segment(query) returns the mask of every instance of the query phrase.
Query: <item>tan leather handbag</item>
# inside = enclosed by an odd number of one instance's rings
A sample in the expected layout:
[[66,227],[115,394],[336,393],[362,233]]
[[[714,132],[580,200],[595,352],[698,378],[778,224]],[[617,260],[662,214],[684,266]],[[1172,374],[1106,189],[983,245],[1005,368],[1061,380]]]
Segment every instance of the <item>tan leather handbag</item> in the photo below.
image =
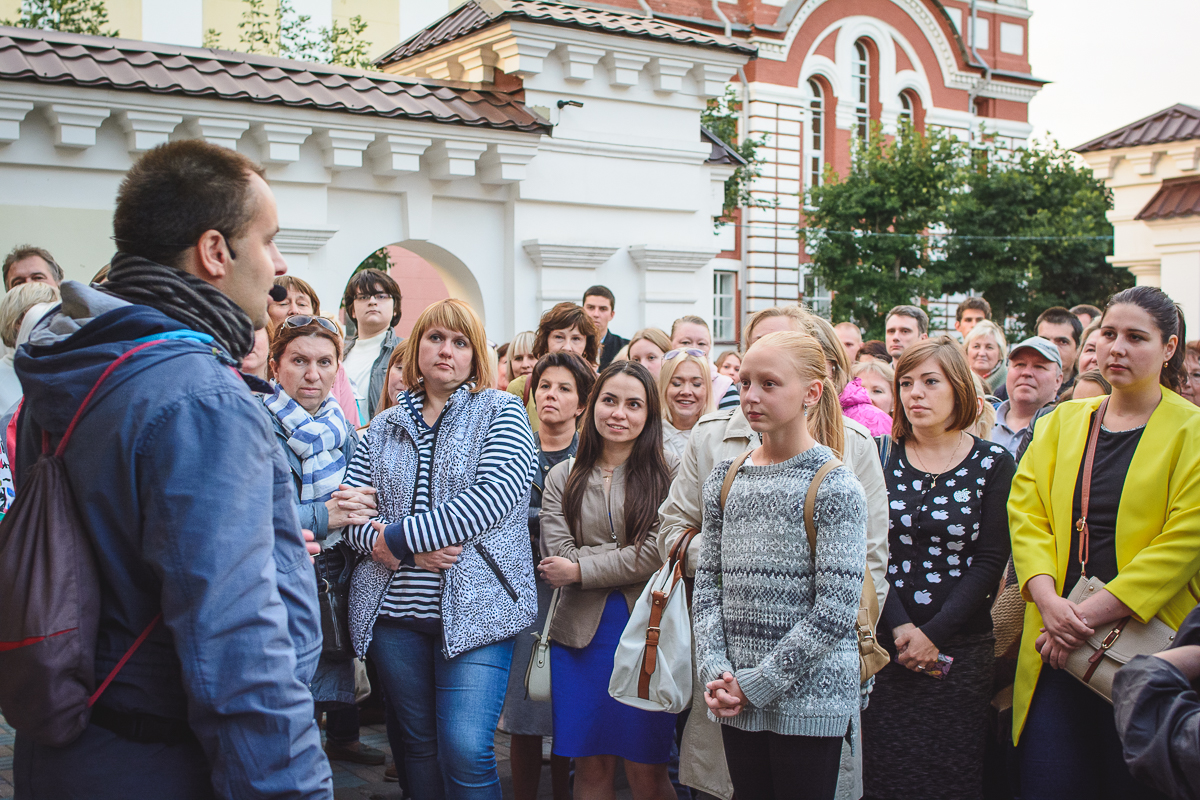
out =
[[[1173,643],[1176,632],[1158,618],[1153,618],[1147,623],[1140,623],[1131,616],[1097,628],[1084,645],[1071,653],[1066,664],[1066,670],[1111,704],[1113,680],[1117,671],[1136,655],[1149,655],[1163,651]],[[1089,530],[1087,522],[1094,457],[1100,430],[1108,403],[1107,397],[1100,406],[1089,439],[1085,455],[1081,504],[1081,518],[1075,523],[1079,534],[1079,558],[1081,566],[1081,577],[1067,598],[1078,605],[1106,586],[1099,578],[1087,576],[1086,569],[1089,553]]]

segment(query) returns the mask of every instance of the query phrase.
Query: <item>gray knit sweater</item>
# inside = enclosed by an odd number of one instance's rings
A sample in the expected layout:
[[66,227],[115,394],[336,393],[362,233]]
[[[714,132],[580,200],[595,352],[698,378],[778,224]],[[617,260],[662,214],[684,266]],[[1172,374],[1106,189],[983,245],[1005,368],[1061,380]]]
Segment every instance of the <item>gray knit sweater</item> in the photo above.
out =
[[731,671],[749,702],[739,715],[718,721],[744,730],[817,737],[843,737],[859,709],[859,665],[854,624],[864,580],[867,515],[866,497],[856,475],[846,467],[835,468],[825,479],[816,498],[817,555],[815,572],[804,526],[803,509],[806,492],[816,471],[834,455],[828,448],[818,445],[787,461],[771,466],[743,466],[731,488],[723,517],[719,504],[720,491],[731,460],[718,464],[703,486],[703,548],[695,582],[693,612],[698,676],[707,683]]

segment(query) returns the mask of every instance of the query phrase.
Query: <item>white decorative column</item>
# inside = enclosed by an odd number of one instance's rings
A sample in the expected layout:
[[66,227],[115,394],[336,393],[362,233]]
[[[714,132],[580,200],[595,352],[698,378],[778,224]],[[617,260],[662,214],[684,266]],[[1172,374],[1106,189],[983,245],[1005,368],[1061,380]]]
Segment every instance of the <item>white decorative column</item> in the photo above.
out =
[[523,248],[538,269],[540,283],[538,297],[541,311],[545,311],[557,303],[565,301],[580,303],[584,289],[596,283],[596,270],[617,252],[618,246],[603,245],[591,243],[569,243],[533,239],[522,242]]

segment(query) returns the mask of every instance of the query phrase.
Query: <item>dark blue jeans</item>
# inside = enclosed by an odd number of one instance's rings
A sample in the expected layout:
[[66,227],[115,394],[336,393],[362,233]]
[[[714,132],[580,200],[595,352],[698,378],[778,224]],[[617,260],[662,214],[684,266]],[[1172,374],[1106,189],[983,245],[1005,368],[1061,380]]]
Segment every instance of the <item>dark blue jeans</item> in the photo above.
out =
[[388,699],[395,704],[402,729],[405,763],[413,800],[501,800],[501,790],[494,753],[494,734],[503,706],[513,645],[512,639],[467,652],[447,661],[441,651],[440,637],[384,622],[375,626],[369,653],[385,686]]
[[1043,666],[1018,748],[1021,800],[1160,800],[1164,796],[1134,780],[1125,764],[1111,706],[1065,671]]

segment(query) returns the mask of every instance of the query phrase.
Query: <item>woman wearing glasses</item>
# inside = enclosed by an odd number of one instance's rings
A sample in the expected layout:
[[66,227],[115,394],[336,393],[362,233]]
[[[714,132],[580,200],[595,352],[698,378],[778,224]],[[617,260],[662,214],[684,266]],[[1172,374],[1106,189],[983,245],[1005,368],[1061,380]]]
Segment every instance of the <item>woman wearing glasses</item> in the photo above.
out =
[[702,416],[713,410],[713,384],[709,376],[709,363],[704,353],[697,349],[674,349],[663,355],[663,364],[658,379],[658,391],[663,414],[663,448],[678,458],[682,457],[690,437],[691,431]]
[[355,273],[347,284],[343,298],[343,304],[348,322],[353,324],[356,333],[348,339],[345,350],[345,370],[353,385],[360,418],[364,424],[371,419],[373,409],[378,408],[380,396],[386,384],[387,365],[393,351],[400,341],[393,329],[401,317],[401,293],[398,285],[387,273],[374,269],[364,269]]
[[[351,489],[343,485],[345,471],[359,441],[331,392],[341,357],[341,335],[336,323],[321,317],[299,315],[286,318],[277,329],[271,345],[268,364],[275,381],[275,391],[263,398],[282,449],[288,459],[295,486],[296,507],[302,527],[311,530],[324,549],[337,543],[348,523],[365,523],[376,514],[375,491],[369,488]],[[322,657],[311,686],[318,709],[326,712],[326,751],[330,758],[375,766],[384,763],[384,753],[359,743],[359,717],[355,699],[353,662],[331,663]]]

